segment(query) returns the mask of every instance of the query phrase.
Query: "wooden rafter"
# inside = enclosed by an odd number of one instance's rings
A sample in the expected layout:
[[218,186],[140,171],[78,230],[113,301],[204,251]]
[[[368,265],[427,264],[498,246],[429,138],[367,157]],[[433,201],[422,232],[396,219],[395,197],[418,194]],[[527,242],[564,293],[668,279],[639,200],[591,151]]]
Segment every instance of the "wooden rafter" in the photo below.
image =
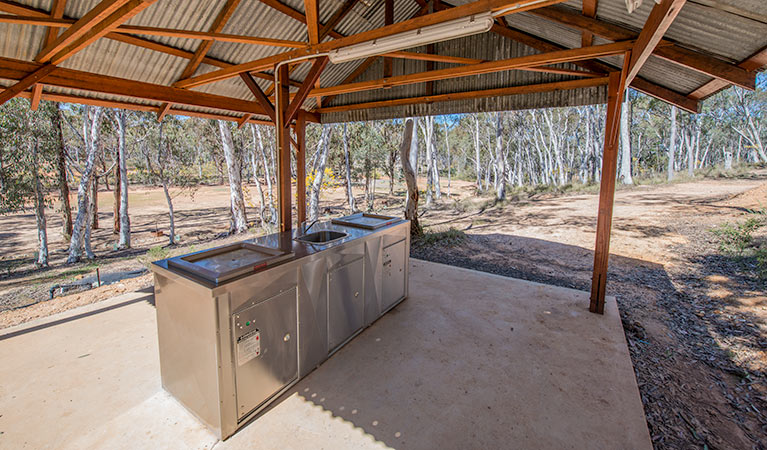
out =
[[248,122],[251,119],[252,115],[250,114],[245,114],[242,118],[237,121],[238,125],[238,129],[242,129]]
[[32,72],[22,78],[14,85],[0,92],[0,105],[1,105],[50,75],[57,67],[51,64],[46,64],[39,67]]
[[[132,103],[114,100],[106,100],[88,97],[66,94],[42,93],[42,99],[54,102],[69,103],[115,108],[146,112],[156,112],[157,107],[152,105]],[[168,114],[219,120],[235,121],[239,122],[242,118],[223,114],[208,113],[175,108],[171,108]],[[253,119],[251,114],[246,123],[251,123],[267,125],[273,125],[272,121],[257,119]],[[29,90],[21,93],[18,97],[30,99],[32,94]],[[314,122],[320,121],[316,115],[307,115],[307,118]]]
[[319,4],[318,0],[304,0],[305,13],[307,28],[308,40],[311,45],[315,45],[320,42],[319,37],[320,32],[319,17]]
[[[42,98],[43,84],[37,82],[32,89],[32,95],[30,101],[30,109],[36,111]],[[66,4],[66,0],[54,0],[51,12],[51,18],[57,19],[62,18]],[[46,34],[42,42],[42,48],[44,48],[56,40],[60,31],[54,27],[48,27]]]
[[343,5],[340,6],[333,15],[321,28],[319,34],[319,41],[321,42],[325,36],[329,35],[331,31],[334,31],[334,29],[348,14],[353,8],[359,0],[346,0]]
[[115,29],[121,24],[137,14],[157,0],[103,0],[98,5],[64,31],[55,41],[41,51],[36,60],[40,62],[49,62],[55,64],[59,64],[74,54]]
[[[534,9],[531,5],[532,0],[477,0],[477,1],[452,8],[425,15],[401,22],[323,43],[241,64],[194,77],[176,83],[177,87],[189,88],[234,77],[243,72],[250,71],[262,71],[270,68],[281,62],[296,58],[324,53],[334,49],[369,41],[428,26],[488,11],[494,11],[509,14]],[[563,2],[565,0],[548,0],[541,3],[533,3],[535,7],[541,7]],[[513,6],[518,9],[510,10]]]
[[630,84],[637,75],[641,68],[653,52],[681,10],[687,0],[661,0],[661,3],[655,5],[652,10],[643,28],[638,37],[635,45],[631,53],[631,59],[629,63],[628,72],[626,76],[626,83]]
[[322,56],[315,60],[302,85],[290,103],[285,113],[285,123],[291,123],[296,117],[300,109],[312,88],[319,79],[321,74],[328,62],[329,58],[326,56]]
[[157,115],[157,120],[158,122],[162,122],[164,118],[168,113],[171,109],[172,105],[171,103],[165,103],[158,108]]
[[253,94],[258,102],[272,121],[276,121],[275,114],[275,110],[273,105],[251,75],[248,73],[244,73],[240,75],[242,79]]
[[[59,67],[45,78],[45,84],[60,87],[129,97],[154,101],[163,102],[242,113],[250,113],[256,115],[264,115],[262,108],[254,102],[213,94],[192,91],[154,84]],[[41,68],[42,64],[7,58],[0,58],[0,78],[15,80],[21,80]]]
[[[707,98],[712,95],[729,86],[729,83],[720,79],[715,79],[698,88],[689,95],[690,98],[697,100],[701,100]],[[767,65],[767,46],[753,55],[738,64],[739,67],[750,72],[754,72],[761,69]]]
[[[699,105],[697,101],[689,98],[679,93],[639,77],[636,77],[630,86],[646,94],[659,99],[668,103],[673,104],[689,112],[697,112]],[[529,34],[506,26],[494,25],[492,31],[498,34],[506,37],[543,52],[565,49],[564,47]],[[597,61],[580,61],[572,63],[589,71],[600,73],[606,73],[619,70],[619,69]]]
[[[755,89],[755,75],[742,68],[705,54],[687,49],[665,39],[661,39],[652,54],[655,56],[698,72],[751,90]],[[637,33],[618,25],[583,16],[570,8],[562,7],[549,7],[531,12],[533,14],[582,31],[614,41],[639,38]]]
[[[278,0],[260,0],[261,2],[282,13],[304,24],[307,24],[307,20],[305,14],[283,3]],[[332,37],[338,39],[344,37],[343,35],[332,30],[327,33]],[[320,24],[320,27],[324,26],[324,24]]]
[[[373,57],[370,57],[365,60],[351,73],[340,83],[341,85],[351,83],[364,73],[373,64],[379,59],[378,55]],[[332,100],[336,95],[330,95],[324,98],[324,103],[326,104]]]
[[0,11],[12,14],[21,15],[30,15],[40,17],[49,17],[50,14],[32,7],[15,2],[11,1],[4,1],[0,1]]
[[[192,57],[188,62],[179,79],[183,79],[193,75],[202,63],[205,57],[212,46],[213,41],[205,41],[200,44]],[[209,30],[212,33],[219,33],[224,27],[226,23],[233,14],[241,0],[228,0],[215,19]],[[165,104],[160,109],[158,116],[158,121],[161,121],[165,114],[170,108],[170,104]]]
[[[304,42],[280,39],[213,32],[198,31],[144,26],[122,25],[115,28],[112,33],[139,35],[171,37],[216,42],[226,42],[278,47],[291,48],[302,48],[306,46]],[[73,24],[75,20],[63,18],[41,18],[34,16],[0,15],[0,23],[10,23],[37,26],[45,26],[51,28],[66,28]]]
[[553,64],[579,61],[624,53],[634,45],[632,41],[616,43],[537,54],[469,65],[442,69],[380,79],[340,85],[313,90],[309,96],[317,96],[336,95],[411,84],[498,72],[503,71],[535,67],[545,64]]
[[94,26],[108,17],[113,13],[126,4],[130,0],[102,0],[99,4],[70,26],[52,43],[44,48],[35,59],[39,62],[49,62],[56,54],[82,37]]
[[[397,51],[384,54],[383,57],[389,57],[416,60],[429,61],[457,64],[478,64],[488,61],[479,59],[424,53],[405,51]],[[543,65],[538,67],[520,68],[519,70],[567,75],[591,77],[599,77],[604,74],[593,72],[586,72],[578,70],[559,68]]]
[[[210,33],[220,33],[227,22],[232,15],[239,4],[241,0],[228,0],[218,14],[209,30]],[[183,79],[193,75],[212,46],[213,42],[211,41],[205,41],[197,47],[194,58],[190,60],[179,79]]]
[[[582,12],[583,16],[591,18],[595,18],[597,8],[598,0],[583,0],[582,5]],[[582,33],[582,46],[585,47],[593,45],[593,34],[589,31],[584,30]]]
[[316,111],[323,114],[338,112],[418,104],[427,104],[469,99],[506,96],[587,88],[606,85],[608,77],[601,77],[578,80],[564,81],[540,84],[519,86],[473,91],[418,97],[387,100],[340,106],[324,107]]
[[[385,0],[385,22],[384,20],[385,25],[392,25],[394,22],[394,0]],[[384,59],[383,62],[384,66],[383,71],[385,79],[393,76],[393,61],[390,55],[384,55]]]

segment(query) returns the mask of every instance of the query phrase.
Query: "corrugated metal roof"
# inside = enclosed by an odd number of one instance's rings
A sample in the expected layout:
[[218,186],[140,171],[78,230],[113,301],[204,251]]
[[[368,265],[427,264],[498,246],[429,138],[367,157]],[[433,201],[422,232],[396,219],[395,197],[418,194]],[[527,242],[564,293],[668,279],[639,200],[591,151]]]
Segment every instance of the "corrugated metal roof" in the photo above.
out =
[[[688,0],[665,37],[685,47],[714,55],[727,61],[738,62],[767,46],[767,0]],[[169,86],[178,80],[188,63],[187,59],[107,39],[100,39],[62,64],[63,67]],[[375,111],[327,114],[323,120],[333,121],[484,110],[512,109],[605,102],[604,86],[582,90],[411,106],[380,108]],[[270,7],[258,0],[242,0],[224,29],[225,33],[300,41],[307,41],[306,26],[299,21]],[[208,31],[225,0],[159,0],[131,19],[128,24],[198,31]],[[565,80],[573,78],[562,75],[512,71],[433,82],[434,94],[450,93]],[[534,53],[533,49],[489,33],[435,45],[438,53],[491,60]],[[651,57],[639,73],[641,77],[682,94],[688,94],[712,78],[655,57]],[[45,27],[0,23],[0,56],[31,61],[41,49]],[[581,32],[528,13],[508,15],[506,19],[510,26],[568,48],[580,47]],[[384,0],[360,0],[334,29],[347,36],[384,25]],[[648,0],[633,14],[627,14],[624,0],[599,0],[596,18],[640,31],[655,2]],[[251,61],[284,52],[285,48],[233,43],[215,42],[207,55],[234,64]],[[422,83],[388,89],[339,95],[329,105],[344,105],[371,101],[421,96],[426,93],[426,84]],[[201,86],[197,91],[250,100],[253,96],[238,77]],[[361,60],[327,67],[320,79],[322,86],[337,86],[361,64]],[[200,45],[200,40],[167,37],[141,36],[149,40],[192,52]],[[68,0],[64,16],[71,18],[81,17],[101,0]],[[395,23],[413,16],[421,8],[415,0],[395,0]],[[394,59],[395,75],[426,70],[426,62]],[[345,0],[323,0],[320,4],[320,20],[326,23]],[[382,63],[378,60],[358,80],[367,80],[382,77]],[[52,0],[22,0],[18,3],[42,10],[50,10]],[[290,74],[293,80],[303,80],[311,65],[305,62]],[[88,94],[92,97],[158,105],[159,103],[99,94]],[[304,9],[303,0],[280,0],[301,13]],[[580,0],[569,0],[563,5],[580,10],[582,5]],[[602,60],[619,68],[622,63],[620,56]],[[84,93],[46,87],[47,92]],[[197,74],[217,69],[203,64]],[[266,80],[256,79],[264,90],[272,84]],[[446,0],[456,6],[472,0]],[[202,108],[190,108],[199,111],[236,114]],[[310,108],[316,104],[311,98],[306,105]],[[443,64],[435,64],[435,68],[448,67]],[[597,38],[595,44],[608,42]]]

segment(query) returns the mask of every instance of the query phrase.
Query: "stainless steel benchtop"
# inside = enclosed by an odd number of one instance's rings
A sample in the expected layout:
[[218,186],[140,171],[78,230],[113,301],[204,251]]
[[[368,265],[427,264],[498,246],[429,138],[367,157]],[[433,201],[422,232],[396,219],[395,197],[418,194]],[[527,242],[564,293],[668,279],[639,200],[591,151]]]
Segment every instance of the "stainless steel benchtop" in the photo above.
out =
[[[279,250],[285,253],[293,253],[292,257],[272,266],[267,266],[244,275],[219,282],[212,282],[185,271],[177,269],[169,265],[170,258],[153,262],[153,268],[159,268],[188,279],[202,286],[212,289],[268,270],[330,249],[340,247],[367,236],[378,233],[404,222],[403,218],[385,226],[373,230],[335,224],[330,221],[318,222],[311,227],[310,232],[328,230],[345,232],[347,236],[335,241],[325,244],[315,244],[298,241],[294,239],[304,234],[301,229],[280,232],[242,241],[241,242],[254,244]],[[178,256],[173,258],[186,257],[199,253],[211,251],[215,248]]]

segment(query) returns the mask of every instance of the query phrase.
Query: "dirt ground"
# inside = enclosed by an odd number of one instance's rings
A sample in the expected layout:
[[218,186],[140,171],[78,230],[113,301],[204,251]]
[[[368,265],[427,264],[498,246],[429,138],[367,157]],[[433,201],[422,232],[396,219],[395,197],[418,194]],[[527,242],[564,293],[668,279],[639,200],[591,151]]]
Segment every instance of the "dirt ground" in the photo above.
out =
[[[739,178],[702,179],[679,183],[621,188],[616,196],[607,294],[617,296],[653,442],[657,448],[767,448],[767,296],[764,283],[756,279],[739,262],[720,254],[712,229],[723,223],[743,220],[748,211],[767,207],[767,171],[761,170]],[[161,191],[153,188],[132,188],[130,201],[134,249],[114,252],[116,236],[112,234],[112,192],[102,192],[99,204],[101,227],[93,236],[97,262],[64,265],[66,243],[60,233],[60,220],[55,211],[48,212],[53,267],[44,271],[31,270],[36,245],[33,215],[0,216],[0,328],[152,285],[150,274],[46,302],[50,286],[93,274],[97,266],[102,273],[141,268],[148,261],[245,238],[241,236],[227,237],[229,196],[226,186],[205,186],[192,196],[181,194],[174,198],[181,246],[167,249],[167,208]],[[535,281],[586,290],[590,288],[597,204],[596,189],[565,195],[511,193],[509,201],[495,204],[489,196],[478,196],[472,183],[453,179],[450,198],[443,180],[443,197],[421,213],[427,231],[461,229],[468,237],[459,245],[414,245],[412,256]],[[399,184],[389,196],[387,180],[379,180],[374,210],[400,215],[404,195]],[[323,193],[324,216],[346,214],[343,188]],[[247,216],[254,221],[258,215],[251,204]],[[255,198],[256,190],[251,185],[247,193]],[[357,196],[357,206],[365,206],[361,195]],[[265,232],[253,224],[256,235]]]

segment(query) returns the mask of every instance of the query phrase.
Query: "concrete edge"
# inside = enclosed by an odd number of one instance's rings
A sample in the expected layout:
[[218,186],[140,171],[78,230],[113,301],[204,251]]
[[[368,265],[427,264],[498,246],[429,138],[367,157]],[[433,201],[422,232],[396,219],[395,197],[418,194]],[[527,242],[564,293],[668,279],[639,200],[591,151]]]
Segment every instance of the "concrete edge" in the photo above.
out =
[[153,293],[138,291],[134,291],[125,293],[89,304],[80,306],[48,316],[37,318],[27,322],[2,329],[0,329],[0,340],[7,339],[16,335],[22,334],[58,321],[65,321],[74,317],[104,309],[113,309],[123,306],[127,306],[149,296],[153,295]]

